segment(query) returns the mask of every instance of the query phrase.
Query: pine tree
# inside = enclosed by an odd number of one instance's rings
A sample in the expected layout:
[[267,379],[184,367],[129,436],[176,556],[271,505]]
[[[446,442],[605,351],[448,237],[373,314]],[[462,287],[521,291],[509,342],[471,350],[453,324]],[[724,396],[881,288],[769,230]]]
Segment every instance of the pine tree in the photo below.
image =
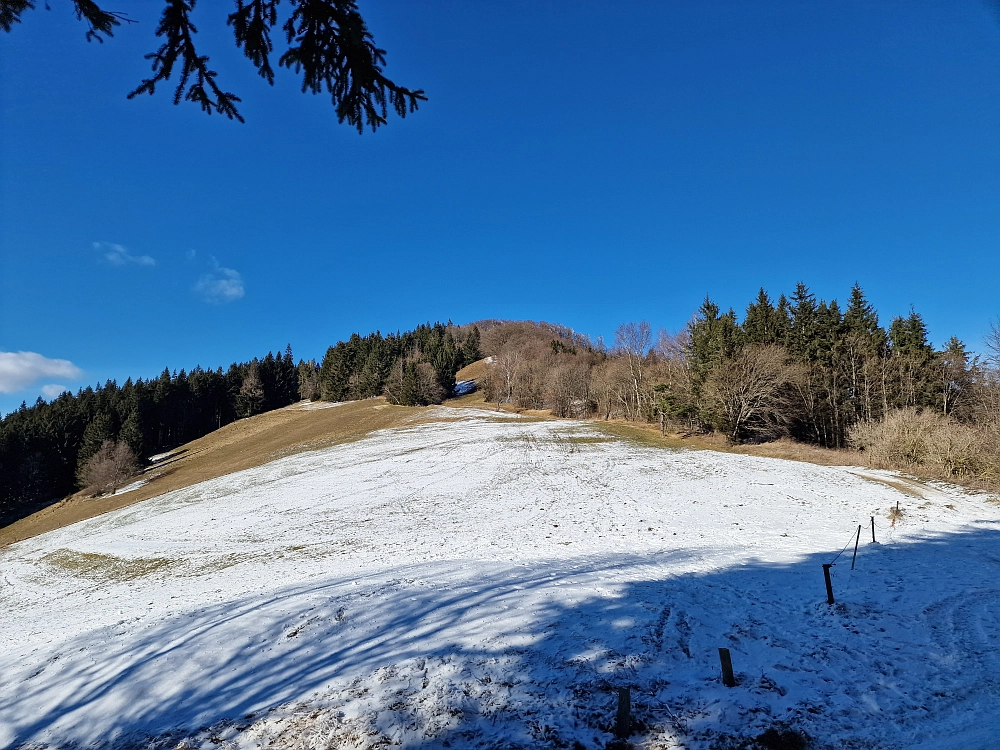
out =
[[146,455],[144,451],[144,438],[139,410],[138,408],[134,408],[128,415],[123,424],[118,436],[119,442],[123,442],[128,445],[135,456],[140,457]]
[[854,336],[864,343],[870,353],[880,352],[886,343],[886,335],[884,330],[880,327],[877,313],[875,309],[866,299],[860,286],[856,283],[852,288],[849,304],[844,316],[844,323],[848,335]]
[[84,430],[82,438],[77,455],[77,469],[82,468],[98,451],[106,441],[113,441],[115,437],[110,416],[105,412],[101,411],[96,413]]
[[818,308],[815,297],[804,283],[798,282],[790,303],[791,323],[789,342],[789,348],[792,354],[803,361],[812,361],[815,357],[817,350],[816,330],[818,321]]
[[734,311],[730,310],[726,313],[720,315],[720,307],[706,297],[688,330],[689,336],[689,355],[692,369],[698,383],[703,382],[711,370],[727,358],[732,357],[741,347],[741,331],[737,325]]
[[931,354],[932,348],[928,342],[926,326],[921,316],[911,308],[910,314],[906,318],[898,317],[894,318],[889,330],[889,336],[893,353],[925,357]]
[[765,290],[761,286],[756,300],[748,305],[742,326],[745,344],[779,344],[779,335],[778,314]]
[[462,367],[466,366],[482,359],[482,353],[480,349],[481,343],[481,337],[480,332],[477,326],[473,326],[472,330],[465,338],[462,345]]

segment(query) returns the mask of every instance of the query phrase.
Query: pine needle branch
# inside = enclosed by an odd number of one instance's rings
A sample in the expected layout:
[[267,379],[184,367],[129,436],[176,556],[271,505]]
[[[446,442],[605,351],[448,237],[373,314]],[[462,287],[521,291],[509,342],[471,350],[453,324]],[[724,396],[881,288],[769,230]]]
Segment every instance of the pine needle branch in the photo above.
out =
[[135,23],[134,19],[130,19],[123,13],[103,10],[92,0],[73,0],[77,20],[84,20],[89,24],[89,29],[86,33],[86,38],[88,42],[96,40],[103,43],[102,34],[109,37],[113,36],[113,28],[120,25],[123,21],[127,23]]
[[[234,104],[242,100],[236,95],[222,90],[215,81],[217,72],[208,68],[209,57],[197,54],[193,39],[198,30],[189,18],[197,0],[168,0],[156,32],[157,36],[167,39],[158,51],[145,56],[147,60],[152,60],[153,77],[145,80],[128,95],[129,100],[142,93],[154,94],[156,83],[169,80],[178,61],[182,62],[179,80],[173,98],[174,104],[179,104],[182,99],[198,103],[206,113],[211,114],[213,110],[225,115],[230,119],[244,120]],[[196,80],[189,84],[193,75]]]
[[7,32],[11,31],[15,23],[20,23],[20,15],[26,10],[34,9],[34,3],[30,0],[0,0],[0,29]]
[[279,65],[303,73],[302,91],[320,92],[325,88],[332,98],[340,122],[346,121],[362,134],[365,123],[374,131],[386,121],[389,106],[401,117],[417,109],[419,101],[427,101],[423,90],[412,90],[395,84],[381,73],[385,61],[385,51],[377,47],[353,0],[294,0],[296,7],[284,26],[289,47],[279,60]]
[[270,64],[269,55],[274,50],[269,31],[277,22],[277,7],[281,0],[251,0],[247,2],[236,0],[237,10],[228,16],[227,24],[233,27],[237,46],[242,48],[246,56],[258,69],[259,74],[273,86],[274,72]]

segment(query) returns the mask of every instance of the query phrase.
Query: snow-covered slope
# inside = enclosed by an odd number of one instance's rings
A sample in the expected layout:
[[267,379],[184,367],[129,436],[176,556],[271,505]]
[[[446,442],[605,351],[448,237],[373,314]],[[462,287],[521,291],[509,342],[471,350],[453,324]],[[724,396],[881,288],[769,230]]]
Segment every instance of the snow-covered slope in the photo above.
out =
[[[615,714],[615,687],[632,687],[637,745],[650,748],[732,746],[777,724],[805,730],[821,748],[985,748],[1000,745],[1000,509],[990,499],[943,487],[917,485],[921,497],[875,481],[891,475],[702,451],[671,451],[609,439],[584,424],[486,418],[469,413],[464,420],[386,431],[350,445],[295,456],[175,492],[0,550],[0,745],[188,747],[604,747]],[[718,646],[730,648],[740,684],[728,689],[719,682]],[[827,605],[821,567],[847,545],[832,571],[837,605]],[[857,525],[863,526],[856,570],[849,567]],[[905,514],[892,528],[886,514],[899,501]],[[879,544],[871,544],[870,516],[875,515]]]

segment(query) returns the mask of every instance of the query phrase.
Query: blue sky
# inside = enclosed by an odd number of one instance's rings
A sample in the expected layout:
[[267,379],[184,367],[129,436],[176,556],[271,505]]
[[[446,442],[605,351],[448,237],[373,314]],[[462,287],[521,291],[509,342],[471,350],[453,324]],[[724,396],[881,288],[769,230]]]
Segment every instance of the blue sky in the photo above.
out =
[[63,2],[31,12],[0,45],[0,354],[0,413],[35,399],[46,387],[157,375],[164,367],[223,366],[292,344],[296,357],[321,357],[327,346],[355,331],[406,329],[425,321],[492,317],[545,320],[609,339],[620,322],[643,319],[676,331],[706,296],[740,311],[762,285],[776,296],[804,280],[820,298],[844,300],[857,281],[887,320],[916,306],[938,345],[954,333],[975,349],[1000,309],[995,293],[1000,268],[1000,19],[980,0],[889,2],[503,2],[359,0],[396,82],[425,89],[430,99],[417,113],[364,136],[337,122],[327,96],[302,95],[294,75],[282,70],[271,89],[239,54],[223,22],[230,4],[203,2],[196,11],[202,52],[210,55],[223,87],[242,96],[245,125],[171,103],[170,90],[128,102],[124,96],[146,75],[159,3],[122,2],[114,7],[139,20],[102,45],[84,41],[84,30]]

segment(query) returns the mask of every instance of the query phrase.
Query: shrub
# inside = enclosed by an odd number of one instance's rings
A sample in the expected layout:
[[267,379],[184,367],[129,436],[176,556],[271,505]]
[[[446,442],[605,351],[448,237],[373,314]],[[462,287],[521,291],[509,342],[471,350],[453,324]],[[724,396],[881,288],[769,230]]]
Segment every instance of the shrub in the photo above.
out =
[[852,446],[864,452],[868,464],[875,468],[906,470],[917,469],[941,478],[978,479],[990,483],[997,475],[998,459],[993,443],[981,427],[959,423],[953,419],[935,412],[908,408],[890,412],[882,420],[861,422],[852,427],[849,433],[849,440]]

